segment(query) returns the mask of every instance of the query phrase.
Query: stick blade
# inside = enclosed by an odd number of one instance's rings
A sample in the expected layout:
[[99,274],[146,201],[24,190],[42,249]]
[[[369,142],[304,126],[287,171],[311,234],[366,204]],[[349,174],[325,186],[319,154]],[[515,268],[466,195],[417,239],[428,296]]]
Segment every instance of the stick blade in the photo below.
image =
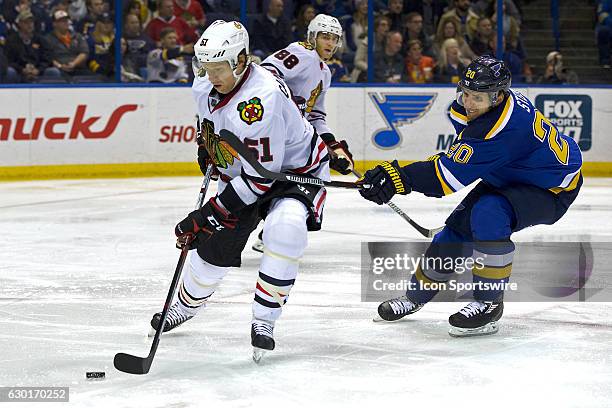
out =
[[429,234],[428,238],[432,238],[441,231],[444,227],[443,225],[442,227],[438,227],[430,230],[428,236]]
[[148,358],[143,358],[136,356],[124,353],[117,353],[114,358],[114,367],[118,370],[127,373],[140,375],[148,373],[151,365],[151,360]]

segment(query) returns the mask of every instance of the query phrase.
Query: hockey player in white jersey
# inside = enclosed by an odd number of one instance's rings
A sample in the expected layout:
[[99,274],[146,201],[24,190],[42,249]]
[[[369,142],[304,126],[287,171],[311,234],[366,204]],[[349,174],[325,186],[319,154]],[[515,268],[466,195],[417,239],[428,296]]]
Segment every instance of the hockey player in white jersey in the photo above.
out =
[[[283,79],[290,89],[295,99],[304,103],[304,112],[305,116],[328,146],[330,157],[330,168],[344,175],[351,173],[354,166],[352,155],[345,140],[337,141],[326,121],[325,98],[331,82],[331,72],[325,62],[330,59],[341,45],[341,40],[343,33],[342,27],[336,18],[325,14],[319,14],[309,23],[306,42],[295,42],[269,56],[260,65],[272,71]],[[264,251],[260,233],[260,239],[253,245],[253,249],[260,252]]]
[[[178,301],[171,306],[164,331],[170,330],[188,320],[204,306],[230,268],[240,266],[242,252],[249,236],[262,217],[266,220],[263,238],[266,250],[262,256],[252,309],[251,337],[256,362],[261,356],[263,350],[274,350],[273,329],[296,278],[299,261],[307,245],[307,231],[320,229],[326,193],[323,187],[275,182],[262,178],[246,163],[241,160],[236,152],[217,136],[222,128],[234,133],[257,154],[259,162],[270,171],[306,174],[329,181],[329,156],[325,144],[301,114],[285,83],[266,69],[248,62],[249,36],[242,23],[217,20],[203,33],[195,46],[194,70],[196,74],[192,88],[201,122],[204,143],[199,148],[199,161],[213,163],[220,174],[218,193],[200,209],[191,213],[177,225],[175,230],[179,243],[187,242],[191,247],[189,266],[185,272],[178,290]],[[154,329],[159,326],[160,313],[154,315],[151,324]]]

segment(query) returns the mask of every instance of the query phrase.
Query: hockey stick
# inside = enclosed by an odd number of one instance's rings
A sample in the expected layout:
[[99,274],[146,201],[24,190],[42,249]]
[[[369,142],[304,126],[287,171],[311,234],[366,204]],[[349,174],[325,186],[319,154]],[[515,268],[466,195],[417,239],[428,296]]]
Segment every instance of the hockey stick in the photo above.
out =
[[[437,227],[439,228],[429,229],[425,228],[421,226],[414,221],[406,214],[395,204],[391,201],[388,201],[386,204],[396,213],[402,217],[405,220],[421,234],[427,238],[432,238],[440,231],[445,227]],[[355,170],[352,170],[352,173],[359,178],[362,178],[361,174]]]
[[331,187],[354,189],[368,188],[371,186],[353,182],[333,181],[324,181],[317,178],[270,171],[260,164],[253,155],[252,151],[248,149],[235,134],[228,130],[222,129],[219,134],[220,138],[228,143],[261,177],[278,181],[288,181],[303,184]]
[[[144,358],[124,353],[117,353],[114,358],[114,365],[117,370],[127,373],[134,374],[147,374],[149,371],[156,352],[165,323],[170,305],[173,299],[178,283],[189,249],[187,244],[181,248],[181,252],[161,315],[159,324],[154,337],[148,356]],[[206,193],[213,171],[213,165],[209,164],[206,171],[200,190],[196,206],[196,210],[202,207]]]

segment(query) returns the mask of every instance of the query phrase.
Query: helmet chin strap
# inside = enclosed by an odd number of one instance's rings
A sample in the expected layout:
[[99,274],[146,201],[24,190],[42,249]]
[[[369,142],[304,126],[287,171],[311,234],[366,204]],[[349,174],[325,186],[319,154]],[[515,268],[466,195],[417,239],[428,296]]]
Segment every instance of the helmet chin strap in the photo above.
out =
[[495,92],[495,96],[493,96],[493,93],[490,93],[489,97],[490,99],[490,108],[488,109],[492,109],[496,106],[496,102],[499,96],[499,92]]
[[238,85],[246,72],[251,62],[250,61],[248,57],[246,57],[246,59],[245,66],[243,70],[240,74],[236,74],[236,69],[232,69],[232,74],[235,80],[234,84],[230,90],[230,92]]
[[499,105],[503,100],[503,96],[502,99],[498,102],[498,101],[500,94],[505,97],[505,92],[503,91],[497,91],[496,96],[494,97],[491,96],[491,108],[489,109],[492,109]]

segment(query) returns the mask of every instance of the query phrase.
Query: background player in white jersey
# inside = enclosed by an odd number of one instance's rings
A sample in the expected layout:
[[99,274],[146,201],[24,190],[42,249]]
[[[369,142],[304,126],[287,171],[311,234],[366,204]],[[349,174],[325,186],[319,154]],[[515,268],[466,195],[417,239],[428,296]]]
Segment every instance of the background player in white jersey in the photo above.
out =
[[[345,140],[337,141],[326,121],[325,98],[331,82],[331,72],[325,62],[330,59],[341,45],[341,40],[343,33],[342,27],[336,18],[325,14],[319,14],[309,23],[306,42],[293,42],[283,49],[279,50],[268,57],[260,65],[271,71],[283,79],[290,89],[296,102],[304,105],[303,112],[305,116],[328,146],[330,157],[330,168],[344,175],[350,174],[354,166],[351,153]],[[261,252],[264,248],[260,233],[259,241],[254,244],[253,249]]]
[[[281,183],[262,178],[246,163],[240,160],[237,153],[217,136],[222,128],[235,134],[258,155],[259,162],[269,170],[306,174],[329,181],[329,157],[325,144],[306,120],[290,97],[290,92],[285,83],[266,69],[251,63],[248,58],[249,46],[248,33],[240,23],[217,20],[204,32],[195,47],[194,70],[196,74],[192,88],[200,117],[204,142],[199,148],[199,158],[215,165],[220,174],[218,193],[200,209],[191,213],[177,225],[175,231],[180,243],[187,242],[193,250],[190,254],[189,267],[182,278],[177,301],[170,309],[164,331],[169,331],[194,316],[206,303],[230,267],[240,266],[242,251],[250,234],[254,230],[261,218],[265,218],[264,244],[266,249],[262,257],[252,310],[253,314],[251,333],[256,358],[260,358],[262,349],[274,350],[273,329],[296,278],[299,261],[307,244],[307,231],[320,229],[326,191],[323,187]],[[151,324],[155,329],[159,326],[160,313],[154,315]]]

